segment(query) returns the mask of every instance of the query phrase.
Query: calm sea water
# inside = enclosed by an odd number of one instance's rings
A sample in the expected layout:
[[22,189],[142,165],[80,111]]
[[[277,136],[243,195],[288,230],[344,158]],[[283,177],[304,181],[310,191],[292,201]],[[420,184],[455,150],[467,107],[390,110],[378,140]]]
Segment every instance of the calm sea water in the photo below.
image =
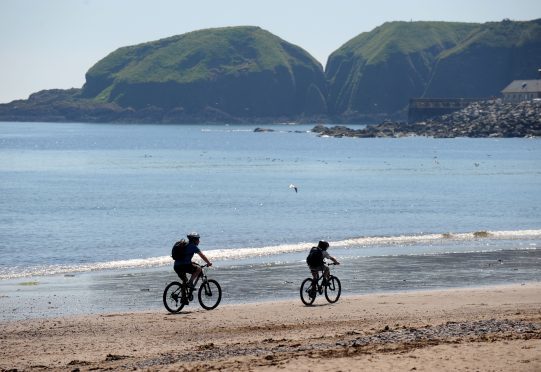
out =
[[[321,238],[331,241],[332,252],[344,262],[341,275],[350,279],[350,292],[456,285],[485,284],[541,279],[541,141],[537,139],[438,139],[415,137],[396,139],[321,138],[309,132],[312,126],[268,125],[275,132],[253,133],[255,126],[195,125],[149,125],[0,123],[0,290],[25,292],[38,290],[17,285],[25,281],[49,282],[55,278],[69,281],[68,288],[81,288],[82,283],[107,281],[102,288],[137,282],[136,290],[158,293],[171,273],[170,249],[173,242],[194,229],[202,235],[200,247],[215,261],[217,268],[212,272],[224,281],[250,273],[251,280],[265,281],[269,276],[284,277],[274,283],[295,283],[287,290],[287,285],[252,287],[257,290],[231,292],[229,298],[235,301],[264,297],[296,295],[296,278],[305,267],[303,261],[307,249]],[[357,271],[366,272],[386,273],[375,283]],[[517,266],[502,266],[501,256],[508,262],[522,262]],[[410,285],[414,277],[424,285]],[[490,275],[478,268],[491,268]],[[297,185],[298,193],[288,185]]]

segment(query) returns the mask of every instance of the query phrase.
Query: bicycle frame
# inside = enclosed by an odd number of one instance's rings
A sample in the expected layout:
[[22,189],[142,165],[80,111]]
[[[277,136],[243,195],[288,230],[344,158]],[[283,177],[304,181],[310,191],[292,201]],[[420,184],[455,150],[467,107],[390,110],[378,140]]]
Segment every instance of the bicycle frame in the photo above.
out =
[[[202,284],[204,284],[207,280],[207,276],[205,271],[206,270],[204,269],[209,267],[208,264],[202,265],[200,265],[196,263],[193,263],[198,266],[202,269],[200,273],[195,279],[193,282],[194,287],[196,287],[200,279],[202,279]],[[184,284],[186,284],[185,282]]]
[[[322,281],[322,278],[325,278],[324,271],[325,273],[325,269],[323,270],[317,270],[316,273],[316,278],[315,280],[317,284],[320,281]],[[327,263],[325,262],[323,266],[329,271],[329,277],[331,277],[330,267],[328,266],[337,265],[334,263]]]
[[182,297],[188,297],[189,301],[193,301],[193,297],[192,295],[195,290],[200,279],[201,279],[201,285],[203,285],[208,281],[205,269],[209,267],[208,264],[202,265],[200,265],[196,263],[193,263],[198,266],[202,269],[198,276],[194,279],[193,284],[193,288],[188,287],[187,285],[187,281],[182,283],[183,284],[182,293]]
[[[323,280],[325,279],[325,275],[324,274],[325,270],[318,270],[316,273],[316,277],[314,280],[313,278],[313,282],[312,286],[316,285],[315,286],[315,290],[319,292],[320,296],[323,292]],[[329,277],[331,276],[330,271],[329,269]],[[328,269],[328,265],[324,265],[327,267]]]

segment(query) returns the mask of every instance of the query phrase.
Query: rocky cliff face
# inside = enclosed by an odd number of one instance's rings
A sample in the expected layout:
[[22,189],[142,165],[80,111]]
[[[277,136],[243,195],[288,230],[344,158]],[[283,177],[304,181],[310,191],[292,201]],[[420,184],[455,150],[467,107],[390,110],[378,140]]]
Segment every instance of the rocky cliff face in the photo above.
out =
[[361,34],[344,45],[330,56],[326,69],[329,86],[328,106],[331,114],[338,116],[376,117],[382,114],[387,117],[403,119],[410,98],[419,97],[442,98],[486,98],[499,95],[501,90],[513,79],[535,78],[541,54],[541,20],[527,22],[504,21],[497,23],[475,24],[439,22],[395,22],[387,23],[368,33]]
[[88,71],[82,93],[84,97],[103,102],[115,103],[122,107],[140,109],[151,106],[164,110],[175,110],[194,115],[211,109],[233,117],[272,117],[301,115],[305,113],[316,114],[326,113],[326,81],[321,65],[305,51],[257,27],[232,27],[197,31],[153,42],[119,49],[100,61]]
[[426,97],[481,98],[498,97],[500,93],[511,81],[519,79],[535,79],[537,70],[541,65],[541,20],[526,22],[519,22],[505,21],[498,23],[487,23],[482,25],[466,39],[454,47],[447,50],[440,55],[431,72],[430,81],[422,95]]

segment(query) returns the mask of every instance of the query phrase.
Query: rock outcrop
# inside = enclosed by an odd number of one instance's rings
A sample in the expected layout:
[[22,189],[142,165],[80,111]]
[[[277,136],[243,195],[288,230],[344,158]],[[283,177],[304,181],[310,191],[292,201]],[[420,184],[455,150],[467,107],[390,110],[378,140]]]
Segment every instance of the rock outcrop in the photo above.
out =
[[423,122],[411,124],[400,122],[386,122],[357,130],[342,126],[326,127],[322,125],[315,126],[312,130],[322,136],[347,137],[400,137],[417,135],[439,138],[470,137],[541,137],[541,100],[526,101],[519,103],[506,103],[499,100],[483,101],[474,103],[462,110]]

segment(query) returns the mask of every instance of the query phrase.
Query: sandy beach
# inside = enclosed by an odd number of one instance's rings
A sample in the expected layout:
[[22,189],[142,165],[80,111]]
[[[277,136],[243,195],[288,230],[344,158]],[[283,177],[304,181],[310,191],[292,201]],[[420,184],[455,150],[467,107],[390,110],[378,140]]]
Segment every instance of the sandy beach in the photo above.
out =
[[221,306],[210,312],[199,307],[187,308],[180,314],[169,314],[164,311],[108,314],[4,322],[0,323],[0,370],[56,370],[77,371],[100,370],[140,370],[193,371],[219,370],[242,371],[288,370],[307,371],[356,371],[360,370],[383,371],[430,371],[439,370],[468,371],[541,371],[541,282],[480,288],[380,294],[341,298],[336,304],[329,304],[319,297],[314,306],[306,307],[299,301],[294,301]]

